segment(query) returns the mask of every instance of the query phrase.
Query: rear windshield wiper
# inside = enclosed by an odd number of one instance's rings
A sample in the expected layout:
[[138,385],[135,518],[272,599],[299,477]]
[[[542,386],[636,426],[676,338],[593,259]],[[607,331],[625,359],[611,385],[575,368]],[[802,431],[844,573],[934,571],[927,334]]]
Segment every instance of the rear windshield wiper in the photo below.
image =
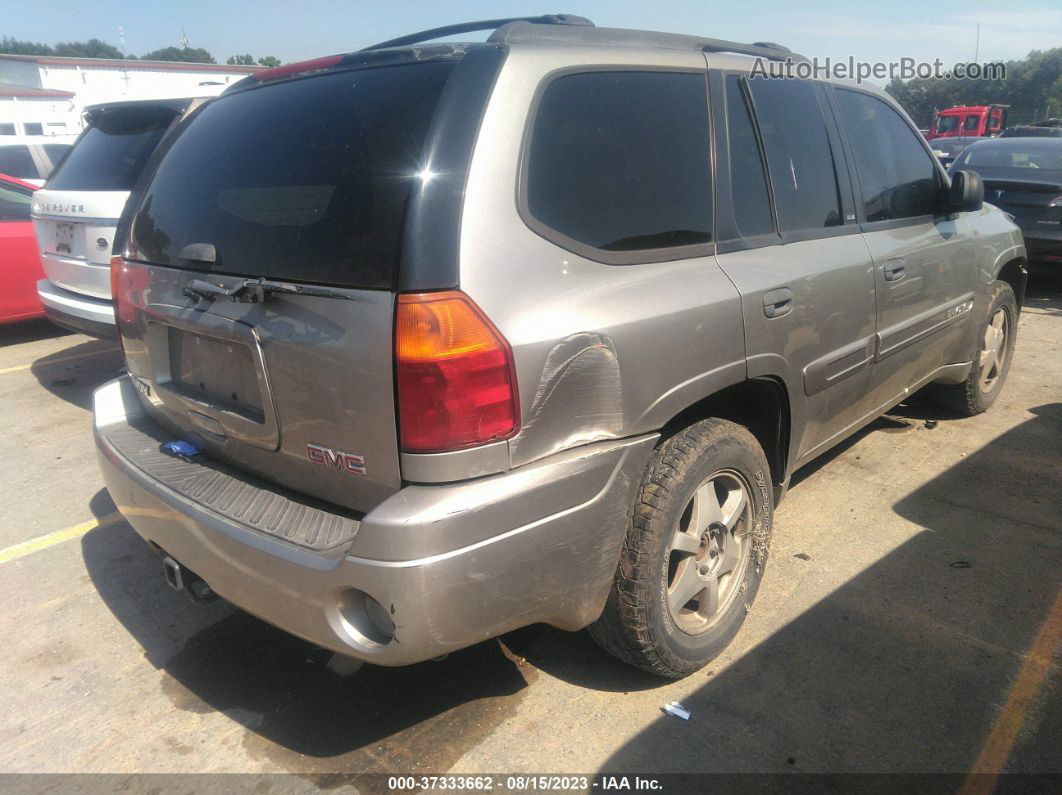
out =
[[286,294],[349,300],[354,300],[351,295],[326,287],[272,281],[261,277],[256,279],[245,279],[228,288],[213,284],[201,279],[194,279],[183,291],[186,296],[203,300],[213,300],[217,298],[227,298],[233,302],[250,303],[264,303],[274,294]]

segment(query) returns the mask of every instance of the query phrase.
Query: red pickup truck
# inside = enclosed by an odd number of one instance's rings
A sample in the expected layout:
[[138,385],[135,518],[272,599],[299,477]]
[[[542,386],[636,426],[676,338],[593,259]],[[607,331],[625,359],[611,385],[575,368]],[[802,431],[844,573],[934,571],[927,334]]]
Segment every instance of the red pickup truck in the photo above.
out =
[[998,134],[1006,125],[1006,110],[1008,105],[959,106],[937,111],[926,138],[930,140],[937,138],[964,136],[992,136]]

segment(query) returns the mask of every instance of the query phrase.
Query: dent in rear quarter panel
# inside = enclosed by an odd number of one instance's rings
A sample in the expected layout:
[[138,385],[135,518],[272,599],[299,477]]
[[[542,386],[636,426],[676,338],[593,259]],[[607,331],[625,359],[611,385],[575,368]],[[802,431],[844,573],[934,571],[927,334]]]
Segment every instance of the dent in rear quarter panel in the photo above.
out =
[[607,265],[578,256],[536,235],[519,216],[516,199],[520,152],[528,110],[538,83],[549,73],[563,67],[617,63],[679,69],[704,68],[703,58],[696,52],[634,50],[605,56],[581,47],[514,47],[500,75],[482,123],[470,171],[462,219],[460,287],[485,311],[513,347],[520,396],[521,430],[510,442],[510,463],[515,467],[596,440],[626,437],[658,429],[693,402],[745,377],[745,356],[740,301],[735,288],[711,257],[632,265]]

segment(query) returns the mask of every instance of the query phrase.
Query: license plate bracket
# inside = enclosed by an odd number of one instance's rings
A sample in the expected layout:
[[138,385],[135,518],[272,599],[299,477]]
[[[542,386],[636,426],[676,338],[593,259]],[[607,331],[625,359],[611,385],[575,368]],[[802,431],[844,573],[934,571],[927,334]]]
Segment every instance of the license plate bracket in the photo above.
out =
[[170,373],[173,385],[188,397],[233,411],[259,423],[264,422],[262,398],[259,388],[255,358],[247,345],[173,328],[169,328]]
[[55,235],[54,244],[56,253],[73,255],[76,234],[77,224],[64,222],[57,222],[55,225]]

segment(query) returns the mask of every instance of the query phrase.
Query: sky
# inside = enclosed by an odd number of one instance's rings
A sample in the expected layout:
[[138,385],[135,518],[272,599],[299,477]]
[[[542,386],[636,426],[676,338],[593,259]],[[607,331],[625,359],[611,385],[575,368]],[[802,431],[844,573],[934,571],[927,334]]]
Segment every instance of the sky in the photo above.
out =
[[774,40],[803,55],[889,62],[908,56],[924,62],[939,58],[946,64],[974,59],[979,22],[981,27],[978,61],[1024,58],[1030,50],[1062,46],[1062,3],[1053,0],[893,0],[804,3],[763,0],[747,3],[682,0],[553,0],[545,7],[540,0],[448,0],[396,2],[349,0],[139,0],[119,2],[99,0],[0,0],[0,35],[46,43],[99,38],[120,47],[118,29],[124,29],[126,51],[136,54],[178,44],[183,28],[191,47],[205,47],[221,63],[232,54],[274,55],[286,62],[352,50],[410,32],[470,20],[564,12],[586,16],[600,26],[627,27],[695,34],[739,41]]

